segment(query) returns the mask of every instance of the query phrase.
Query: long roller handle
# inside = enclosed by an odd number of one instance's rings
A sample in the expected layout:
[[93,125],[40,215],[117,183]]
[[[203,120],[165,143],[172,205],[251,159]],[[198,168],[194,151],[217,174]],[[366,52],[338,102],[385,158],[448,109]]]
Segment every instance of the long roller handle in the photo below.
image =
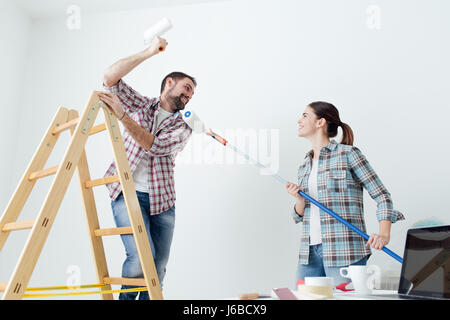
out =
[[[361,236],[366,240],[369,240],[369,236],[358,228],[341,217],[330,209],[325,206],[301,190],[297,192],[303,197],[308,200],[321,209],[329,214],[334,218],[345,225],[352,230]],[[386,247],[383,247],[382,250],[401,263],[403,262],[402,258],[392,251]],[[279,181],[285,185],[289,182],[277,174],[272,176]]]
[[[365,240],[369,240],[370,236],[365,233],[344,219],[332,211],[316,200],[300,190],[298,192],[301,196],[305,198],[321,209],[329,214],[334,218],[345,225],[349,228],[357,233],[365,239]],[[386,247],[383,247],[382,250],[383,251],[401,263],[403,262],[402,258],[390,250]]]
[[[326,207],[322,204],[316,200],[300,190],[298,193],[303,197],[308,200],[321,209],[329,214],[334,218],[349,228],[357,233],[361,236],[366,240],[369,240],[370,236],[365,233],[347,221],[331,210]],[[259,162],[250,158],[249,156],[235,147],[229,144],[227,140],[215,133],[211,130],[205,133],[210,136],[225,146],[229,147],[234,151],[240,154],[250,161],[255,165],[260,168],[267,168]],[[383,246],[382,251],[383,251],[401,263],[403,262],[402,258],[387,248]],[[278,174],[273,174],[272,177],[276,179],[280,182],[285,184],[290,183]]]

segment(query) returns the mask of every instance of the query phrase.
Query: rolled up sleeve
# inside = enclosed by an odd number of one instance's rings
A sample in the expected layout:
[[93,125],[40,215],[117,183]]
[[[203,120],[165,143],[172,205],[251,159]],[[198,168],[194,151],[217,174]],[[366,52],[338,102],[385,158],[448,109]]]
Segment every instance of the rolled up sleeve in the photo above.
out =
[[373,169],[366,158],[358,148],[352,147],[351,151],[348,155],[348,160],[355,180],[367,190],[369,194],[377,203],[377,211],[376,213],[378,221],[385,220],[390,220],[393,224],[397,221],[406,219],[401,212],[393,209],[393,204],[391,195],[385,187],[378,176]]
[[295,204],[292,210],[292,215],[293,219],[296,224],[302,222],[303,222],[303,216],[299,215],[296,211],[295,208]]
[[129,114],[136,112],[144,108],[148,108],[154,102],[149,98],[142,95],[138,92],[132,88],[121,79],[120,79],[116,85],[110,87],[103,84],[103,88],[107,91],[117,96],[121,102],[123,110]]

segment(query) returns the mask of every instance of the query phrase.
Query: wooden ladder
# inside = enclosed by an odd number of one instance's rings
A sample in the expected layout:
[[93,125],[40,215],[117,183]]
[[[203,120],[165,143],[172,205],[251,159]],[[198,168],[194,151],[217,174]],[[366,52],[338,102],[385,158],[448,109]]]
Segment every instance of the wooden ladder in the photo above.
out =
[[[161,289],[135,189],[118,122],[114,115],[98,97],[95,90],[90,97],[85,110],[80,118],[76,110],[69,110],[63,107],[58,110],[0,219],[0,250],[2,249],[10,233],[15,230],[32,229],[22,253],[10,279],[7,283],[0,283],[0,291],[4,291],[2,299],[18,299],[22,298],[62,201],[75,170],[77,167],[84,209],[88,226],[95,263],[98,282],[105,285],[105,290],[111,290],[110,284],[139,285],[145,285],[148,289],[150,298],[157,300],[163,299]],[[132,234],[134,235],[144,277],[143,279],[120,278],[109,278],[102,237],[109,235]],[[113,182],[120,182],[130,220],[131,227],[119,228],[100,229],[93,191],[93,187]],[[85,150],[85,145],[89,136],[104,130],[108,131],[114,155],[114,159],[118,174],[114,176],[99,179],[91,180]],[[21,221],[17,220],[38,178],[55,175],[54,180],[36,220]],[[44,169],[45,164],[51,153],[61,132],[70,129],[71,139],[60,165]],[[100,108],[104,111],[105,123],[93,127]],[[109,293],[100,294],[103,299],[113,299],[113,295]]]

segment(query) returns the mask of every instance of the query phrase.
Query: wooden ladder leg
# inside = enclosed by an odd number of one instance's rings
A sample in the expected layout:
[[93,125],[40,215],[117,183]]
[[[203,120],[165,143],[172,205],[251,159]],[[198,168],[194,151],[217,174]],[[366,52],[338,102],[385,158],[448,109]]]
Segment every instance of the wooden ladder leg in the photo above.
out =
[[77,126],[61,163],[59,166],[49,192],[33,227],[11,278],[8,283],[2,298],[3,300],[12,299],[21,299],[27,286],[38,259],[57,213],[79,160],[82,152],[99,109],[99,99],[94,91]]
[[159,280],[153,258],[153,256],[145,227],[130,168],[126,154],[122,137],[120,134],[118,121],[112,113],[104,106],[105,121],[109,134],[114,156],[115,163],[120,180],[122,190],[137,248],[146,285],[148,289],[151,300],[162,300],[163,298]]
[[[93,190],[92,188],[86,188],[84,182],[91,180],[86,153],[84,149],[83,149],[77,168],[81,194],[82,196],[84,210],[91,242],[91,246],[94,258],[98,283],[103,283],[105,278],[109,278],[107,264],[103,242],[101,237],[97,237],[94,233],[95,230],[100,228]],[[78,112],[75,110],[69,110],[68,121],[78,118]],[[101,294],[103,300],[113,300],[113,294]],[[111,286],[107,283],[101,290],[111,290]],[[72,136],[74,132],[74,128],[70,129]]]
[[16,222],[37,180],[29,180],[30,173],[42,170],[50,155],[59,137],[59,134],[52,135],[53,129],[60,125],[66,123],[68,115],[68,110],[65,108],[60,108],[54,117],[46,133],[43,138],[19,183],[4,212],[0,219],[0,250],[2,249],[10,233],[11,232],[1,232],[6,223]]

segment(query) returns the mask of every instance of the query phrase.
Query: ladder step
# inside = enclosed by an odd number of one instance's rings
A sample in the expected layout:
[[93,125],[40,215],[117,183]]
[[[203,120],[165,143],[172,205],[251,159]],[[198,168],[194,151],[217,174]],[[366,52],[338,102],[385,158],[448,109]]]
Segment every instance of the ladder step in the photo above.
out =
[[85,181],[85,183],[84,183],[86,188],[91,188],[97,186],[103,185],[115,182],[119,182],[120,180],[119,176],[117,175],[115,175],[111,176],[93,180]]
[[24,221],[8,223],[5,224],[1,231],[3,232],[17,230],[31,229],[33,226],[35,222],[34,220],[27,220],[25,221]]
[[[58,126],[52,130],[52,134],[55,135],[72,127],[77,125],[79,121],[79,118],[76,118],[69,121],[62,125]],[[89,134],[90,135],[97,134],[95,133],[101,132],[106,130],[106,126],[103,122],[103,124],[97,125],[93,127],[92,128]]]
[[93,127],[92,128],[89,134],[90,135],[97,134],[95,133],[101,132],[106,130],[106,126],[103,122],[103,124],[97,125]]
[[39,171],[33,172],[32,172],[28,178],[30,181],[48,176],[55,174],[57,171],[59,166],[55,166],[53,167],[47,168]]
[[143,278],[115,278],[105,277],[103,281],[104,281],[105,284],[114,284],[129,285],[142,286],[146,286],[145,279]]
[[55,135],[72,127],[78,124],[79,120],[79,118],[75,118],[61,125],[56,127],[52,130],[52,134]]
[[[55,166],[53,167],[47,168],[36,172],[32,172],[28,178],[30,181],[41,178],[56,174],[59,166]],[[86,187],[89,188],[94,186],[107,184],[113,182],[120,181],[118,175],[109,177],[85,182]],[[90,134],[92,134],[105,130],[105,124],[101,124],[93,128],[92,130]],[[67,127],[65,129],[71,126],[67,126],[67,125],[75,120],[79,121],[77,117],[77,119],[72,120],[61,126],[57,128]],[[58,133],[65,128],[57,132]],[[96,130],[94,133],[92,131]]]
[[119,235],[126,234],[130,234],[134,233],[132,231],[131,225],[130,227],[111,228],[105,229],[98,229],[94,230],[94,232],[95,236],[99,237],[100,236]]

